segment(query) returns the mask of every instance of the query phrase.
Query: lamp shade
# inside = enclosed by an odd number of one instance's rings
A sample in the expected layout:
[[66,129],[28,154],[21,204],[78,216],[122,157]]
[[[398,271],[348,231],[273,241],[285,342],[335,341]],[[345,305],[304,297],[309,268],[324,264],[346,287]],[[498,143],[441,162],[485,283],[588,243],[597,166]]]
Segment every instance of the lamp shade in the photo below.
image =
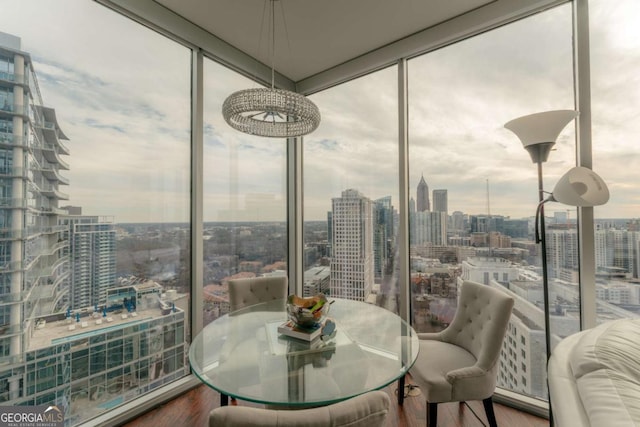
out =
[[556,185],[551,196],[551,200],[572,206],[595,206],[605,204],[609,199],[609,190],[602,178],[590,169],[585,167],[574,167],[562,176]]
[[549,153],[557,138],[560,133],[570,121],[577,117],[578,112],[573,110],[556,110],[544,112],[519,117],[508,122],[503,126],[516,134],[521,141],[525,149],[530,153],[532,160],[536,163],[546,161]]

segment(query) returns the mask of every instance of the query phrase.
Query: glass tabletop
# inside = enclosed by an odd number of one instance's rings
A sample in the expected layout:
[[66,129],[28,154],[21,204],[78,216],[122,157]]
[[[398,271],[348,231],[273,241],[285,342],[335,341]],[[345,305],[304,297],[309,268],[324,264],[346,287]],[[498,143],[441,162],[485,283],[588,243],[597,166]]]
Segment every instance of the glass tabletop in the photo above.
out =
[[403,376],[415,362],[419,348],[416,332],[397,315],[383,308],[358,301],[335,299],[327,316],[336,323],[335,334],[329,339],[317,339],[310,343],[278,334],[277,327],[286,321],[285,299],[254,305],[221,317],[209,324],[194,338],[189,351],[189,360],[194,373],[206,384],[224,395],[258,403],[292,406],[323,405],[346,399],[371,390],[383,388]]

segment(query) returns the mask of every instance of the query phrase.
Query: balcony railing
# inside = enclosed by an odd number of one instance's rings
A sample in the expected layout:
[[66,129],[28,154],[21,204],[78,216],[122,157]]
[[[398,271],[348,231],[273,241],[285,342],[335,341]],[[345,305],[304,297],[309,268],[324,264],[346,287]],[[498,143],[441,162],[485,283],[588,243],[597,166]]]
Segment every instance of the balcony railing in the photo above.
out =
[[46,214],[61,215],[67,215],[68,211],[54,207],[46,207],[42,206],[44,207],[36,208],[36,209]]
[[69,195],[60,191],[54,186],[50,184],[46,183],[45,184],[41,184],[39,187],[41,192],[46,195],[50,197],[54,197],[58,199],[68,200],[69,199]]
[[56,169],[49,167],[40,167],[39,169],[47,179],[52,180],[56,180],[61,184],[68,185],[70,181],[66,178],[60,175]]
[[40,148],[43,150],[43,154],[46,159],[51,163],[58,163],[61,169],[69,170],[69,165],[65,161],[61,159],[59,155],[59,150],[60,151],[56,145],[49,143],[43,143]]

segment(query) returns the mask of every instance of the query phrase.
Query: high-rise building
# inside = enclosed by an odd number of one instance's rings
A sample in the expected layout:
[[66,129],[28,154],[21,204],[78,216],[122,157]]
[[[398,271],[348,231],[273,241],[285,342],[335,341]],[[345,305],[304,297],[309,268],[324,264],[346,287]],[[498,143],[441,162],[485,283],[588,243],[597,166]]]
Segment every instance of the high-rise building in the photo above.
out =
[[332,256],[333,238],[333,221],[332,212],[330,211],[328,212],[327,213],[327,232],[328,250],[327,252],[328,256]]
[[459,211],[454,211],[452,214],[451,222],[451,226],[452,230],[459,233],[465,231],[465,216],[463,212]]
[[373,217],[372,201],[353,188],[342,192],[341,197],[332,199],[332,246],[330,288],[330,294],[335,297],[364,301],[371,292],[374,281]]
[[60,223],[68,227],[65,237],[69,244],[68,250],[71,264],[70,295],[70,308],[74,310],[105,304],[107,291],[116,285],[116,233],[113,218],[94,216],[70,216],[60,217]]
[[410,229],[412,245],[421,246],[429,244],[438,245],[443,245],[447,244],[447,215],[443,212],[424,212],[416,212],[410,216]]
[[[57,122],[55,110],[44,106],[30,55],[22,51],[20,38],[0,32],[0,187],[2,191],[0,202],[0,298],[4,303],[0,306],[0,362],[5,366],[21,359],[35,328],[35,318],[66,310],[68,302],[69,261],[66,252],[69,244],[64,235],[64,227],[58,224],[58,215],[67,213],[59,208],[59,201],[69,199],[60,187],[69,183],[59,172],[70,168],[61,157],[70,153],[61,140],[67,139]],[[22,380],[20,376],[6,376],[0,369],[0,389],[8,391],[9,395],[18,394]]]
[[429,188],[423,176],[422,175],[420,181],[417,187],[416,204],[416,211],[419,212],[430,211]]
[[185,318],[184,309],[176,307],[179,298],[163,299],[162,286],[152,282],[115,287],[115,225],[98,217],[74,216],[79,210],[73,207],[62,208],[59,203],[70,198],[59,189],[69,181],[59,173],[70,168],[62,158],[70,153],[61,140],[68,140],[58,124],[55,109],[44,106],[30,55],[21,50],[20,38],[0,32],[0,245],[0,356],[0,401],[4,405],[55,405],[64,412],[66,425],[74,425],[170,381],[186,375],[184,331]]
[[32,334],[22,362],[9,365],[2,372],[3,376],[18,379],[22,388],[11,392],[3,390],[2,399],[4,405],[55,405],[65,413],[65,425],[77,425],[115,406],[133,399],[166,383],[182,377],[187,374],[185,334],[185,311],[180,305],[186,307],[188,298],[169,291],[165,292],[157,283],[149,281],[133,284],[123,284],[107,291],[103,307],[72,312],[60,313],[39,320]]
[[443,212],[448,215],[448,193],[446,189],[434,189],[433,192],[433,212]]
[[376,200],[373,206],[374,210],[374,269],[375,277],[382,277],[388,264],[394,244],[394,222],[393,207],[391,203],[391,195],[383,198]]
[[577,232],[574,228],[573,230],[546,230],[547,254],[548,270],[549,278],[561,278],[572,272],[577,272],[579,268],[579,258],[578,237]]

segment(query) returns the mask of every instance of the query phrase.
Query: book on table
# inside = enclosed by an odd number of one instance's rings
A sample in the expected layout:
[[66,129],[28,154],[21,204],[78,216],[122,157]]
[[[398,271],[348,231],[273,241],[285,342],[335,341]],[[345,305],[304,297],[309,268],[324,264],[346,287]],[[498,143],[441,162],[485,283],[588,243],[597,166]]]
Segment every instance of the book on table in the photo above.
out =
[[277,321],[265,323],[266,334],[269,344],[271,355],[287,355],[285,356],[330,352],[334,352],[337,347],[354,344],[353,340],[341,329],[338,326],[330,339],[326,340],[319,337],[311,341],[301,339],[297,339],[279,332],[278,328],[283,325],[282,320]]
[[296,325],[290,320],[289,320],[279,325],[277,330],[280,334],[310,342],[321,336],[322,328],[323,324],[319,323],[309,328],[302,328]]

